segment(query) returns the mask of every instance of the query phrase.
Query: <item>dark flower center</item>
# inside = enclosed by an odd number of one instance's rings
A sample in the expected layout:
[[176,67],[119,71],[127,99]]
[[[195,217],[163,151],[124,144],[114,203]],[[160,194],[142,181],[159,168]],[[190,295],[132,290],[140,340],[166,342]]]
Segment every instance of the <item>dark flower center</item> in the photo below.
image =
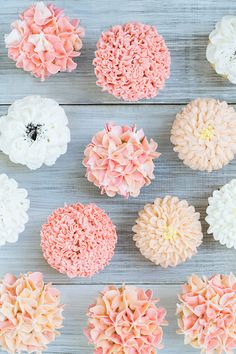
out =
[[36,141],[37,137],[42,133],[42,125],[40,124],[35,125],[32,123],[31,123],[26,126],[26,133],[27,137],[34,141]]

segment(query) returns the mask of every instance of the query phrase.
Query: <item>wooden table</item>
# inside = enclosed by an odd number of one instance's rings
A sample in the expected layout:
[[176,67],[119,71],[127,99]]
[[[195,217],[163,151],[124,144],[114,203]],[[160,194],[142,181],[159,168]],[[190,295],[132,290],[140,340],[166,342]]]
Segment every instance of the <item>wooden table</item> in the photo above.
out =
[[[225,248],[206,234],[207,226],[204,220],[208,197],[215,190],[235,177],[236,169],[236,160],[221,170],[210,174],[195,172],[184,166],[172,149],[170,141],[170,129],[176,114],[184,104],[197,97],[213,97],[226,100],[230,103],[236,103],[236,89],[233,85],[216,75],[206,60],[205,53],[209,33],[220,18],[227,14],[236,14],[236,2],[229,0],[121,0],[117,1],[107,0],[59,0],[51,2],[63,7],[68,15],[80,18],[86,32],[82,54],[78,61],[78,69],[73,73],[60,73],[43,83],[20,70],[15,68],[15,64],[8,59],[4,43],[3,33],[9,32],[10,24],[31,1],[21,0],[0,0],[0,26],[1,30],[0,45],[0,114],[6,113],[8,106],[15,100],[31,94],[38,94],[55,99],[63,105],[68,115],[72,135],[67,154],[61,157],[53,167],[44,167],[36,171],[30,171],[25,167],[11,163],[6,155],[0,154],[0,173],[6,173],[17,180],[21,187],[27,188],[31,200],[30,219],[25,231],[20,237],[18,243],[0,248],[0,276],[7,272],[15,273],[33,271],[43,271],[46,281],[51,281],[60,288],[65,306],[65,321],[61,336],[49,348],[47,353],[90,354],[94,351],[88,345],[82,329],[86,326],[86,312],[88,306],[105,284],[126,282],[153,289],[155,295],[161,298],[161,304],[167,308],[168,312],[169,327],[165,328],[164,346],[163,354],[185,354],[196,353],[194,349],[184,346],[182,337],[175,334],[177,327],[175,315],[176,295],[187,276],[193,273],[210,275],[219,272],[236,272],[235,250]],[[155,25],[160,33],[164,36],[172,55],[171,77],[168,81],[164,90],[155,99],[134,104],[126,104],[101,91],[95,84],[95,78],[92,65],[96,43],[102,31],[115,24],[125,23],[129,21],[139,21]],[[50,268],[43,258],[40,246],[40,229],[42,224],[54,209],[66,203],[78,202],[84,203],[93,202],[108,212],[112,220],[116,224],[119,238],[115,255],[110,264],[105,270],[91,279],[69,279]],[[146,135],[158,141],[162,155],[156,164],[155,173],[156,179],[151,185],[143,189],[140,198],[125,200],[120,197],[110,198],[100,195],[98,189],[87,181],[82,163],[84,147],[89,143],[92,136],[96,131],[101,130],[106,121],[114,121],[118,123],[137,124],[137,127],[143,127]],[[165,270],[144,259],[136,248],[132,239],[132,227],[139,211],[146,203],[166,194],[175,195],[192,203],[201,214],[204,236],[204,241],[197,256],[174,269]]]

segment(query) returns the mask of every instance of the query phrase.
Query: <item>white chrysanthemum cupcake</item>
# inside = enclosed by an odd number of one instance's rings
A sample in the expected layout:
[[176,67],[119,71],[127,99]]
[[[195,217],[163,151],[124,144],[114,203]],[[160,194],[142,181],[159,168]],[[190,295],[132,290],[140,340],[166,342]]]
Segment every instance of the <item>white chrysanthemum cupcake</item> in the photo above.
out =
[[44,164],[50,166],[54,164],[59,157],[67,151],[67,145],[70,140],[70,132],[67,126],[68,120],[64,110],[55,100],[38,96],[28,96],[20,100],[15,101],[10,107],[7,115],[0,118],[0,149],[7,154],[12,162],[22,164],[33,170],[40,168]]
[[225,185],[219,190],[213,192],[213,196],[208,199],[209,205],[206,211],[207,213],[206,221],[210,226],[208,230],[208,234],[213,234],[214,239],[218,241],[223,245],[226,245],[227,248],[232,248],[233,246],[236,250],[236,179],[232,179],[231,182]]
[[206,54],[207,59],[211,64],[214,68],[216,72],[220,75],[225,77],[234,84],[236,84],[236,16],[224,16],[216,25],[214,30],[210,33],[209,38],[209,43],[207,47]]
[[0,246],[4,245],[7,242],[13,243],[17,241],[19,234],[23,232],[28,219],[27,211],[29,207],[30,202],[27,198],[27,190],[19,188],[17,182],[13,179],[2,173],[0,176]]

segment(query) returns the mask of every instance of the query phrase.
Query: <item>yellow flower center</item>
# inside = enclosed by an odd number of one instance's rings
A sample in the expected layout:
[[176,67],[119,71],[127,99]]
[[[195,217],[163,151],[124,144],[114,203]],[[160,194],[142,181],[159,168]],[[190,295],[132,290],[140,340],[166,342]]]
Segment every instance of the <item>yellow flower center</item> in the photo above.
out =
[[214,130],[214,128],[210,125],[208,125],[207,128],[203,128],[201,131],[200,136],[201,139],[205,141],[207,140],[211,140],[213,136]]
[[175,238],[176,236],[176,231],[170,226],[166,226],[164,230],[163,235],[166,240],[171,240]]

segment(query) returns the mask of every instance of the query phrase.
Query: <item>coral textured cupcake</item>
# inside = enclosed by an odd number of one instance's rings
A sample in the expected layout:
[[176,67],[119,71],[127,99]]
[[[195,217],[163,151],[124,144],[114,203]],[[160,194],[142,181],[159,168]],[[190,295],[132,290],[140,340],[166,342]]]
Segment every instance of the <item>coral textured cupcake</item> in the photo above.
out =
[[15,101],[10,107],[6,116],[1,117],[0,122],[0,150],[7,154],[12,162],[22,164],[33,170],[40,168],[44,164],[51,167],[61,155],[66,153],[67,149],[67,145],[70,140],[70,132],[67,126],[68,120],[64,110],[56,101],[48,98],[43,98],[39,96],[28,96],[20,100]]
[[155,178],[153,173],[154,169],[154,165],[153,160],[161,155],[156,150],[158,145],[152,139],[148,141],[142,129],[137,131],[135,126],[131,127],[127,126],[120,126],[113,123],[105,124],[105,129],[96,133],[91,142],[86,148],[84,153],[85,157],[83,163],[87,170],[86,176],[90,182],[101,189],[102,194],[106,193],[110,198],[118,194],[128,198],[129,196],[136,197],[139,195],[141,188],[151,183],[151,180]]
[[167,196],[163,199],[157,198],[154,203],[145,205],[144,209],[139,212],[139,217],[136,221],[136,225],[132,229],[135,234],[133,238],[142,255],[156,264],[165,268],[170,266],[174,267],[190,258],[197,253],[197,248],[201,245],[203,237],[200,220],[200,214],[196,212],[194,206],[189,206],[186,200],[180,200],[176,197]]
[[66,205],[62,208],[58,208],[48,219],[47,223],[42,226],[41,235],[41,243],[43,254],[50,266],[71,278],[78,277],[90,277],[104,268],[112,258],[117,240],[117,236],[115,227],[105,212],[93,204],[83,205],[79,204]]
[[82,38],[84,34],[83,28],[78,25],[80,20],[71,20],[63,14],[63,10],[59,9],[52,4],[46,5],[40,1],[26,9],[21,15],[19,19],[13,22],[11,26],[12,30],[9,34],[5,36],[5,42],[9,58],[16,62],[16,67],[29,72],[34,76],[43,80],[52,75],[57,73],[66,71],[71,72],[78,66],[73,58],[80,56],[80,50],[82,47]]
[[208,232],[209,234],[213,234],[214,239],[218,241],[223,245],[226,245],[227,248],[236,248],[236,179],[232,179],[231,182],[225,185],[219,190],[213,191],[213,196],[208,199],[209,205],[206,211],[207,215],[206,220],[209,225]]
[[215,69],[216,73],[228,79],[231,83],[236,84],[236,56],[235,49],[236,27],[236,16],[224,16],[216,25],[214,30],[210,33],[209,38],[209,43],[207,47],[206,54],[207,59],[213,67]]
[[20,233],[24,232],[25,225],[28,221],[28,216],[27,212],[29,208],[30,201],[27,198],[28,192],[24,189],[18,188],[17,182],[13,179],[4,174],[0,174],[0,246],[5,245],[6,242],[13,243],[17,241]]
[[90,306],[88,313],[88,326],[85,331],[85,333],[95,348],[94,353],[116,353],[123,354],[127,353],[150,354],[155,354],[157,349],[163,348],[162,341],[163,333],[162,326],[167,325],[165,318],[166,313],[165,309],[155,306],[159,299],[152,299],[152,290],[145,290],[131,286],[127,286],[123,285],[120,289],[115,286],[108,286],[98,296],[94,304]]
[[0,344],[1,348],[11,354],[22,353],[41,353],[47,349],[48,344],[55,340],[59,334],[58,330],[62,327],[63,318],[62,315],[63,307],[60,303],[60,294],[58,290],[50,284],[45,284],[43,280],[43,275],[38,272],[21,275],[18,278],[10,274],[6,274],[4,278],[0,281]]
[[201,278],[196,275],[192,275],[184,286],[182,292],[179,296],[180,304],[177,305],[178,324],[180,329],[177,333],[185,335],[185,344],[189,344],[193,347],[200,350],[204,354],[233,354],[236,347],[236,279],[232,273],[229,275],[223,275],[219,274],[210,278],[204,277]]
[[126,101],[137,101],[144,98],[148,99],[157,95],[160,89],[164,87],[165,81],[169,78],[170,72],[170,55],[168,49],[162,36],[160,36],[154,26],[138,23],[129,23],[122,25],[118,25],[111,28],[106,32],[102,34],[97,44],[97,49],[95,58],[93,62],[97,79],[97,85],[101,87],[105,91],[113,94],[116,98],[120,98]]
[[194,170],[206,171],[211,172],[214,170],[218,170],[229,163],[233,159],[236,152],[236,113],[233,107],[228,106],[227,102],[221,102],[214,99],[203,98],[197,99],[191,102],[177,115],[172,127],[171,136],[171,141],[174,146],[174,151],[178,153],[179,158],[188,166]]

